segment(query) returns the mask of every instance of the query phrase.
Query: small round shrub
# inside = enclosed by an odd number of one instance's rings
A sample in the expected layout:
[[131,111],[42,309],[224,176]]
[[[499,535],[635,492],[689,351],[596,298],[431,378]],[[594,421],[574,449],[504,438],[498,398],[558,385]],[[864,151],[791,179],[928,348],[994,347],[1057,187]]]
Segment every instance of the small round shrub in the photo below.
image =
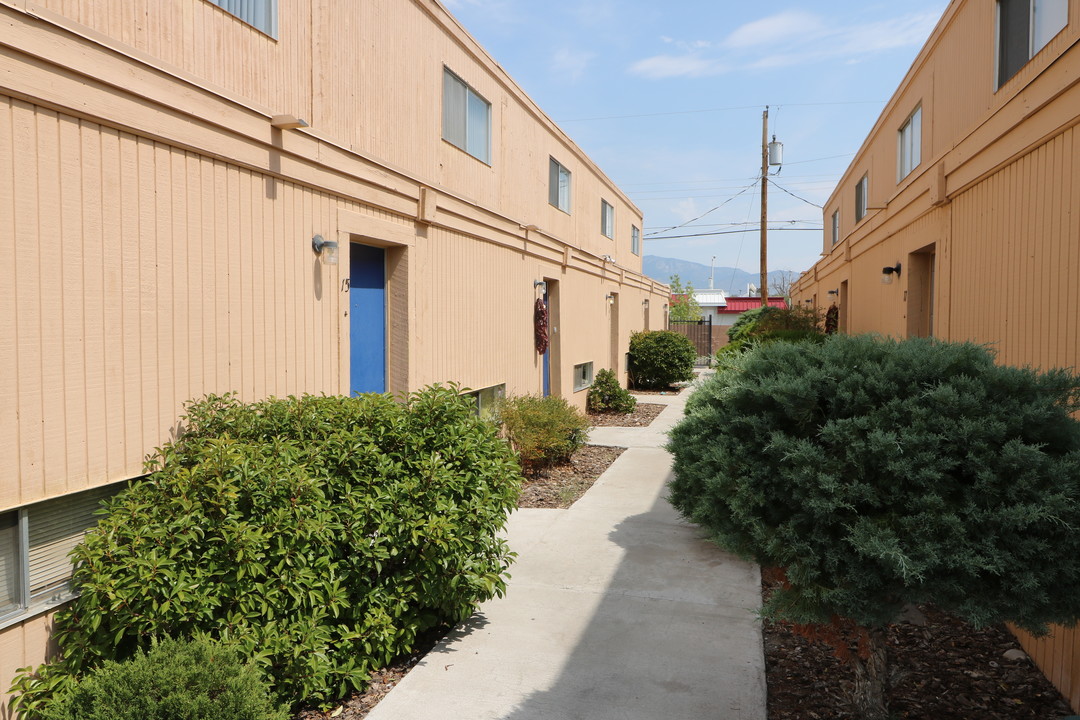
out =
[[243,661],[238,650],[204,638],[191,641],[166,639],[146,652],[140,651],[130,660],[123,662],[106,662],[75,685],[71,691],[41,716],[43,720],[223,720],[286,720],[286,708],[275,706],[267,685],[253,663]]
[[697,359],[697,351],[692,341],[682,334],[672,331],[646,331],[633,333],[630,340],[628,368],[632,383],[636,388],[651,389],[661,389],[669,387],[679,382],[688,382],[694,379],[694,365]]
[[556,396],[541,397],[533,395],[510,396],[498,404],[497,418],[507,438],[518,454],[523,467],[530,472],[535,472],[544,467],[568,461],[571,455],[587,442],[589,424],[587,418],[577,409],[569,405],[563,398]]
[[598,413],[629,414],[635,409],[638,400],[622,387],[614,372],[608,369],[602,369],[597,373],[588,391],[586,404],[589,412]]
[[157,638],[204,635],[231,642],[271,680],[276,696],[287,704],[327,702],[366,685],[370,672],[411,648],[418,634],[440,623],[464,621],[480,602],[503,592],[511,554],[500,534],[520,492],[521,474],[516,458],[493,424],[475,417],[475,404],[455,387],[433,386],[398,401],[387,395],[287,398],[244,404],[232,396],[213,396],[188,405],[182,437],[163,446],[148,462],[149,476],[109,501],[108,513],[75,551],[74,585],[82,594],[56,616],[55,634],[60,658],[17,680],[19,707],[38,711],[62,687],[106,661],[127,659]]

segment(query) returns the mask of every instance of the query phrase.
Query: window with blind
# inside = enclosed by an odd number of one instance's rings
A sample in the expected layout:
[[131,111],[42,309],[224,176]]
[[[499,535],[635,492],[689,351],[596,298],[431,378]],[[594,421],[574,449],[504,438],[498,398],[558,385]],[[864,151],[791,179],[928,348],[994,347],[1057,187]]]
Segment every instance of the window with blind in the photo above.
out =
[[444,67],[443,100],[443,139],[485,163],[490,164],[491,156],[491,105],[468,85],[448,69]]
[[276,39],[278,32],[278,0],[208,0],[213,4],[219,7],[260,31]]
[[567,213],[571,213],[571,172],[554,158],[549,158],[549,203]]
[[100,507],[102,501],[119,491],[119,486],[109,486],[46,501],[23,508],[0,514],[0,621],[18,619],[29,613],[48,608],[74,597],[70,584],[73,567],[69,554],[82,540],[87,530],[95,525],[98,519],[95,513]]

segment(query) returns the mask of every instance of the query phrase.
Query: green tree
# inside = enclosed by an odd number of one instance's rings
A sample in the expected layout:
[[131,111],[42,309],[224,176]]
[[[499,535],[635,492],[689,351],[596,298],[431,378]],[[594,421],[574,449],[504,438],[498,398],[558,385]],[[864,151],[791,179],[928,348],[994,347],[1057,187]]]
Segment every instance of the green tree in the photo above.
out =
[[698,321],[704,317],[700,306],[694,296],[695,289],[689,281],[684,286],[678,274],[673,274],[670,279],[670,284],[672,299],[669,314],[670,321]]
[[884,629],[906,605],[930,602],[979,626],[1006,621],[1040,634],[1052,623],[1072,624],[1080,617],[1080,423],[1069,414],[1080,409],[1080,377],[1066,370],[1038,371],[996,365],[990,351],[980,346],[923,339],[900,341],[833,335],[822,343],[766,343],[732,360],[688,399],[686,416],[672,431],[669,446],[675,457],[671,501],[684,517],[705,527],[719,545],[762,564],[786,569],[788,586],[774,594],[764,609],[765,616],[809,625],[843,617],[859,626],[861,651],[850,658],[856,672],[855,699],[859,718],[887,718],[884,689],[888,673]]

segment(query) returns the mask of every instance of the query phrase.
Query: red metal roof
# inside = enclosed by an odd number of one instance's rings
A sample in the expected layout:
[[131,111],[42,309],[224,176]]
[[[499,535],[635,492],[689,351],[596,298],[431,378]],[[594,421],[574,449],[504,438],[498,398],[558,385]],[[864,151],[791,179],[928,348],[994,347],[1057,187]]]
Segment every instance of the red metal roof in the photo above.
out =
[[[761,306],[761,300],[760,296],[752,297],[732,297],[728,296],[726,307],[718,310],[718,313],[727,314],[738,314]],[[787,308],[787,304],[784,298],[780,297],[768,297],[768,303],[770,307]]]

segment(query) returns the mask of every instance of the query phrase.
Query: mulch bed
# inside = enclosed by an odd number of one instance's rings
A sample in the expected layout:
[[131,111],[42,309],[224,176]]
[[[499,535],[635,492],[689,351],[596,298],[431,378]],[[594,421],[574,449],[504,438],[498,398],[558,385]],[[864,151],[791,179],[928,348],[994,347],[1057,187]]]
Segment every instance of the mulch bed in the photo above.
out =
[[631,389],[630,392],[635,395],[678,395],[686,388],[682,386],[672,386],[667,388],[658,390],[636,389]]
[[576,452],[568,463],[543,469],[534,477],[526,476],[519,502],[519,508],[568,508],[588,490],[599,476],[609,467],[626,448],[622,448],[595,446],[585,446]]
[[648,426],[667,406],[662,404],[637,402],[634,412],[626,414],[616,413],[586,413],[591,426],[600,427],[639,427]]
[[[1056,689],[1029,659],[1007,660],[1002,655],[1021,646],[1002,625],[977,630],[968,624],[931,606],[919,606],[926,624],[895,624],[888,627],[889,658],[893,682],[886,695],[892,717],[925,720],[1011,720],[1023,718],[1053,719],[1072,715],[1068,705]],[[837,659],[831,647],[795,634],[787,624],[765,621],[763,630],[768,688],[768,720],[858,720],[847,703],[853,676],[849,666]],[[772,590],[768,572],[763,572],[763,599]]]

